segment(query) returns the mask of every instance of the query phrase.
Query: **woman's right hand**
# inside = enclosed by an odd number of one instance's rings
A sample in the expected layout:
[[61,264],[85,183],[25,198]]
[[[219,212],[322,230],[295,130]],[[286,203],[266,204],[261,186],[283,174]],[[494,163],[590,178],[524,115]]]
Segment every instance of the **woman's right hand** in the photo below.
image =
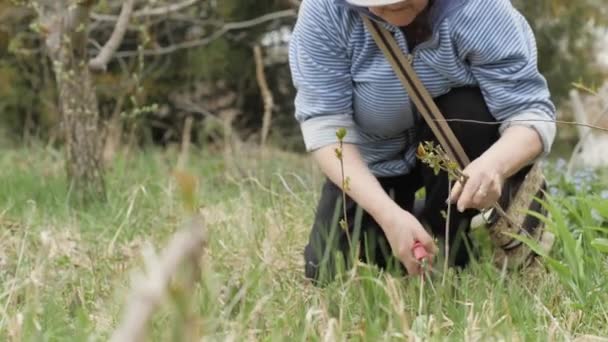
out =
[[342,180],[347,178],[351,180],[347,194],[374,218],[383,230],[392,249],[394,254],[407,269],[410,274],[420,274],[420,266],[414,256],[413,247],[416,241],[422,243],[432,259],[436,253],[437,249],[431,237],[414,216],[395,203],[382,187],[376,177],[372,174],[360,155],[358,148],[351,144],[344,144],[343,149],[342,168],[339,160],[335,158],[335,149],[341,147],[337,144],[323,147],[313,152],[313,156],[323,171],[334,183],[341,187]]
[[417,218],[410,213],[397,206],[393,208],[384,211],[376,220],[383,229],[394,254],[406,268],[410,275],[417,275],[421,273],[420,263],[415,259],[413,249],[415,243],[420,242],[425,248],[429,254],[432,260],[437,252],[437,248],[432,238],[427,232]]

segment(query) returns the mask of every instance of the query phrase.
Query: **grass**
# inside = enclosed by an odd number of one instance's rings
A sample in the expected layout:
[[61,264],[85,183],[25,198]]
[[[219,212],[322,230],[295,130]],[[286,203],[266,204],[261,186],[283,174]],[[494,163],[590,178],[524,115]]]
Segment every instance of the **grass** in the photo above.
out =
[[[423,289],[425,300],[423,316],[419,316],[419,279],[394,278],[370,266],[359,265],[356,271],[322,289],[313,287],[304,279],[302,253],[313,217],[321,176],[310,161],[300,156],[276,151],[241,150],[232,160],[225,160],[221,154],[199,151],[192,155],[189,169],[199,176],[198,198],[210,232],[210,241],[200,283],[189,297],[196,313],[194,325],[198,334],[208,340],[404,340],[416,335],[429,340],[587,340],[594,336],[608,336],[608,258],[586,241],[589,225],[600,229],[607,218],[584,214],[583,208],[603,200],[584,191],[562,196],[572,199],[568,203],[572,210],[562,209],[564,223],[576,227],[569,232],[582,247],[565,246],[561,237],[553,257],[556,262],[569,266],[577,252],[586,256],[571,278],[554,270],[507,274],[491,266],[489,254],[460,274],[448,272],[446,286],[440,287],[440,276]],[[0,151],[0,341],[65,341],[106,340],[118,321],[133,271],[141,267],[141,250],[148,243],[160,249],[178,227],[184,216],[171,174],[177,158],[172,151],[144,150],[121,156],[107,174],[109,202],[78,209],[70,207],[61,153],[52,149],[36,147]],[[148,331],[152,340],[174,340],[178,307],[170,299],[156,315]],[[578,293],[581,288],[594,293],[593,297]],[[591,239],[601,238],[602,231],[597,229]],[[581,295],[592,300],[581,303]]]

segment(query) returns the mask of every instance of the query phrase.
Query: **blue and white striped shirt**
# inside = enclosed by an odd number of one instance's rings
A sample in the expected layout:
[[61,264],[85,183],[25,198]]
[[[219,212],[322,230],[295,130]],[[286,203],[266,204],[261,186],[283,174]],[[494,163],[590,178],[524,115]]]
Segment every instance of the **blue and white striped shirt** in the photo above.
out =
[[[393,32],[402,51],[409,53],[405,35],[399,28],[382,21],[365,9],[346,4],[344,0],[303,0],[290,45],[290,66],[297,91],[295,115],[300,124],[307,150],[311,151],[338,142],[335,133],[341,126],[349,130],[344,142],[357,145],[365,161],[375,176],[394,176],[408,173],[415,164],[416,130],[417,114],[405,90],[363,23],[360,14],[369,15]],[[433,35],[431,39],[412,50],[413,65],[422,81],[433,97],[445,94],[452,88],[466,86],[479,86],[491,112],[502,124],[501,131],[510,125],[526,125],[537,130],[542,139],[545,153],[549,152],[555,137],[556,128],[554,122],[521,122],[521,120],[555,120],[555,111],[545,79],[538,71],[535,39],[527,22],[508,0],[435,0],[430,11]]]

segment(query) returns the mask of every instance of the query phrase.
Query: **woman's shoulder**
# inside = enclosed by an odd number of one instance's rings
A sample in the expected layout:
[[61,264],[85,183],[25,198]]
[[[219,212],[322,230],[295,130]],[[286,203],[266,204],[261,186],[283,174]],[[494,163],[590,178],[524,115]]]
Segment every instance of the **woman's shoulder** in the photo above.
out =
[[463,0],[460,9],[456,11],[449,16],[452,25],[459,27],[460,26],[469,28],[473,28],[478,25],[490,24],[501,18],[512,17],[518,14],[517,10],[513,6],[510,0]]
[[525,20],[516,8],[512,5],[510,0],[464,0],[464,5],[448,17],[447,22],[452,38],[462,43],[486,43],[481,41],[507,39],[512,34],[525,27]]
[[490,59],[509,53],[514,53],[526,55],[531,54],[534,48],[534,41],[532,33],[526,20],[523,16],[512,4],[510,0],[465,0],[466,4],[458,11],[447,19],[446,28],[450,38],[461,58],[477,58],[481,60]]

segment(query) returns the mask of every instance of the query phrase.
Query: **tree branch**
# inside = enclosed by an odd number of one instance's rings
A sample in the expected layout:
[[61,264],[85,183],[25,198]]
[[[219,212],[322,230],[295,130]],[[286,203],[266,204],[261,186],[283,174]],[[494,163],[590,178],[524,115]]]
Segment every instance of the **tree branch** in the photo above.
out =
[[266,22],[288,17],[295,17],[297,14],[296,10],[290,9],[267,14],[247,21],[227,23],[210,36],[197,40],[189,41],[151,50],[135,51],[129,51],[119,52],[114,55],[118,58],[132,57],[137,56],[141,53],[145,56],[163,55],[173,53],[180,50],[204,46],[218,39],[230,31],[235,30],[239,30],[248,28],[262,24]]
[[89,67],[93,70],[98,71],[105,71],[110,60],[121,44],[127,30],[129,22],[133,13],[135,2],[135,0],[126,0],[123,4],[120,15],[111,36],[96,58],[92,59],[89,63]]
[[255,45],[254,50],[254,55],[256,66],[256,76],[264,104],[264,109],[263,122],[261,134],[261,146],[264,147],[266,143],[270,130],[272,121],[272,114],[274,106],[274,99],[266,78],[262,50],[259,45]]
[[[153,16],[163,16],[167,15],[171,13],[180,11],[201,1],[202,0],[185,0],[184,2],[178,3],[156,8],[151,8],[135,11],[132,16],[133,18],[137,18]],[[115,22],[120,20],[120,16],[98,14],[94,13],[91,16],[92,19],[99,21],[104,21]]]

